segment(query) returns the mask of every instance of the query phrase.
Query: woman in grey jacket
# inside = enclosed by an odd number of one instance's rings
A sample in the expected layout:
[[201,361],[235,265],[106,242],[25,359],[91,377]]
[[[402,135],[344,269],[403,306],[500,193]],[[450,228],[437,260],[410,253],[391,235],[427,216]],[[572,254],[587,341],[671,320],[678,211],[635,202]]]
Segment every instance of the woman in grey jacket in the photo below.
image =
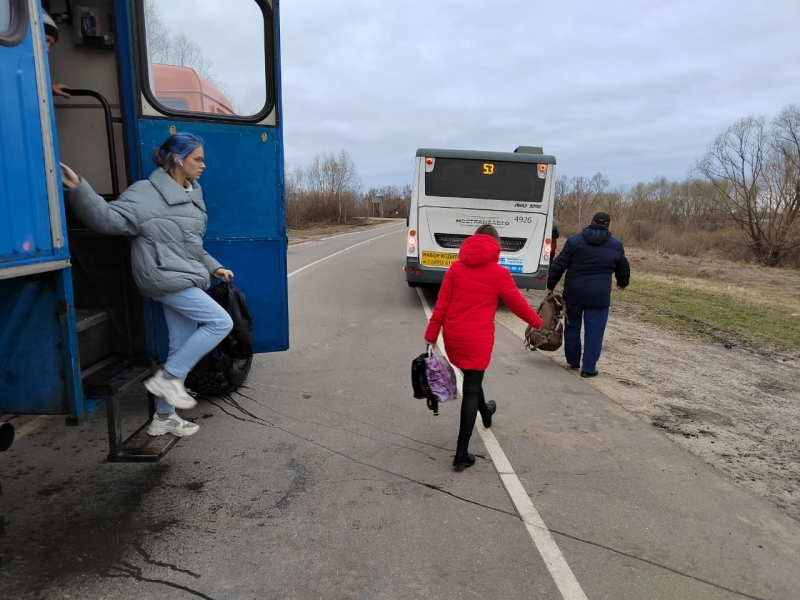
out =
[[147,390],[158,397],[157,412],[147,430],[154,436],[170,433],[181,438],[196,433],[200,427],[177,416],[174,408],[192,409],[197,403],[186,391],[183,382],[194,365],[224,339],[232,328],[232,319],[205,291],[214,277],[227,282],[233,278],[233,273],[225,269],[203,249],[203,236],[206,230],[207,218],[201,189],[197,182],[205,167],[202,138],[186,133],[172,134],[155,152],[153,158],[156,168],[148,179],[134,183],[115,201],[107,202],[95,193],[87,182],[62,163],[61,172],[68,204],[88,227],[103,234],[132,236],[132,269],[134,278],[141,293],[162,303],[169,332],[169,354],[165,366],[144,382]]

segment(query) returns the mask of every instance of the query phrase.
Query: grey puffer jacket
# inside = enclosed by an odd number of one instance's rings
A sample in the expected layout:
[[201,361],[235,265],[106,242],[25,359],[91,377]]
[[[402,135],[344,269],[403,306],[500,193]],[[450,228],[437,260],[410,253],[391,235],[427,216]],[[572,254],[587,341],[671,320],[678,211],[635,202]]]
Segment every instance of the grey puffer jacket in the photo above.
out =
[[195,286],[205,290],[210,286],[211,274],[222,266],[203,249],[203,237],[208,223],[200,186],[194,181],[190,191],[183,188],[162,169],[156,168],[148,179],[136,182],[121,194],[117,201],[105,202],[82,177],[79,187],[64,194],[68,203],[77,215],[89,228],[104,234],[134,236],[132,247],[132,268],[135,281],[142,294],[157,299],[162,296]]

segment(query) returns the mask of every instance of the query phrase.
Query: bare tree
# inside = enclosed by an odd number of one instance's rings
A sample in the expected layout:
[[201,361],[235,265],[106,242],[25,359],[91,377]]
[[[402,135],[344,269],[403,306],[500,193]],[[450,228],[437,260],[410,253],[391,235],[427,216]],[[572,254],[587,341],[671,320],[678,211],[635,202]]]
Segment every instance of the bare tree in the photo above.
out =
[[723,210],[727,218],[746,234],[757,260],[766,266],[777,266],[786,252],[798,247],[800,240],[790,232],[800,210],[800,108],[791,104],[768,126],[765,117],[747,117],[738,121],[717,137],[706,154],[696,165],[696,170],[711,183],[713,192],[706,197]]
[[382,197],[382,203],[383,215],[387,217],[406,217],[410,208],[411,194],[412,190],[410,184],[406,184],[403,188],[393,185],[384,186],[379,189],[375,188],[371,188],[363,197],[363,202],[366,206],[367,210],[367,214],[370,214],[372,201],[373,198],[378,195]]
[[213,75],[210,70],[211,65],[208,59],[206,58],[200,45],[189,39],[185,34],[181,32],[174,37],[171,44],[169,58],[169,64],[191,68],[206,79]]
[[228,86],[217,78],[211,62],[205,55],[201,46],[191,40],[182,32],[174,35],[163,19],[156,0],[145,0],[145,22],[147,42],[151,62],[187,67],[192,69],[219,89],[225,97],[229,99],[234,106],[234,111],[238,112]]
[[565,218],[567,196],[569,188],[569,181],[567,175],[562,175],[557,178],[554,184],[554,211],[556,220]]
[[154,0],[145,0],[144,5],[145,21],[147,44],[152,62],[157,63],[165,63],[169,60],[171,49],[171,32],[164,22],[156,1]]
[[301,199],[303,192],[303,187],[304,171],[299,165],[291,169],[285,168],[284,196],[286,220],[288,224],[294,224],[294,228],[299,228],[303,216]]
[[583,176],[572,177],[568,180],[563,176],[555,181],[555,209],[558,215],[558,219],[563,222],[571,222],[579,229],[584,226],[585,211],[594,206],[598,198],[609,185],[609,179],[599,172],[589,179]]
[[346,150],[341,150],[338,156],[332,153],[317,155],[312,163],[303,169],[300,197],[305,203],[314,205],[309,212],[309,220],[316,221],[326,220],[339,223],[345,222],[354,215],[361,190],[361,182],[355,165]]

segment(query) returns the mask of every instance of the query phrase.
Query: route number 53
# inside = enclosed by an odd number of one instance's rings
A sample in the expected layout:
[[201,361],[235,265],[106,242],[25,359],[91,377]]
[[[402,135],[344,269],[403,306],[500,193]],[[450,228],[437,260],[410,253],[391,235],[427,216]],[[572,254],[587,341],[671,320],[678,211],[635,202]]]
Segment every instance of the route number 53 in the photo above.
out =
[[483,163],[483,174],[486,175],[492,175],[494,172],[494,164],[489,163],[485,163],[484,165]]

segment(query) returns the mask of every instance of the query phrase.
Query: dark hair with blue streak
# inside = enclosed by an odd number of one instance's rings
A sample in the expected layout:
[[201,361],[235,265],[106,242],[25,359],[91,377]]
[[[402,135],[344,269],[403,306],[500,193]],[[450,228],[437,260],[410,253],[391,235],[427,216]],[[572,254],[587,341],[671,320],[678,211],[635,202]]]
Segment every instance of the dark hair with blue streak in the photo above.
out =
[[185,158],[198,148],[204,146],[204,141],[200,137],[190,133],[182,132],[178,132],[169,136],[153,154],[153,162],[159,167],[170,173],[175,166],[175,157],[181,160]]

